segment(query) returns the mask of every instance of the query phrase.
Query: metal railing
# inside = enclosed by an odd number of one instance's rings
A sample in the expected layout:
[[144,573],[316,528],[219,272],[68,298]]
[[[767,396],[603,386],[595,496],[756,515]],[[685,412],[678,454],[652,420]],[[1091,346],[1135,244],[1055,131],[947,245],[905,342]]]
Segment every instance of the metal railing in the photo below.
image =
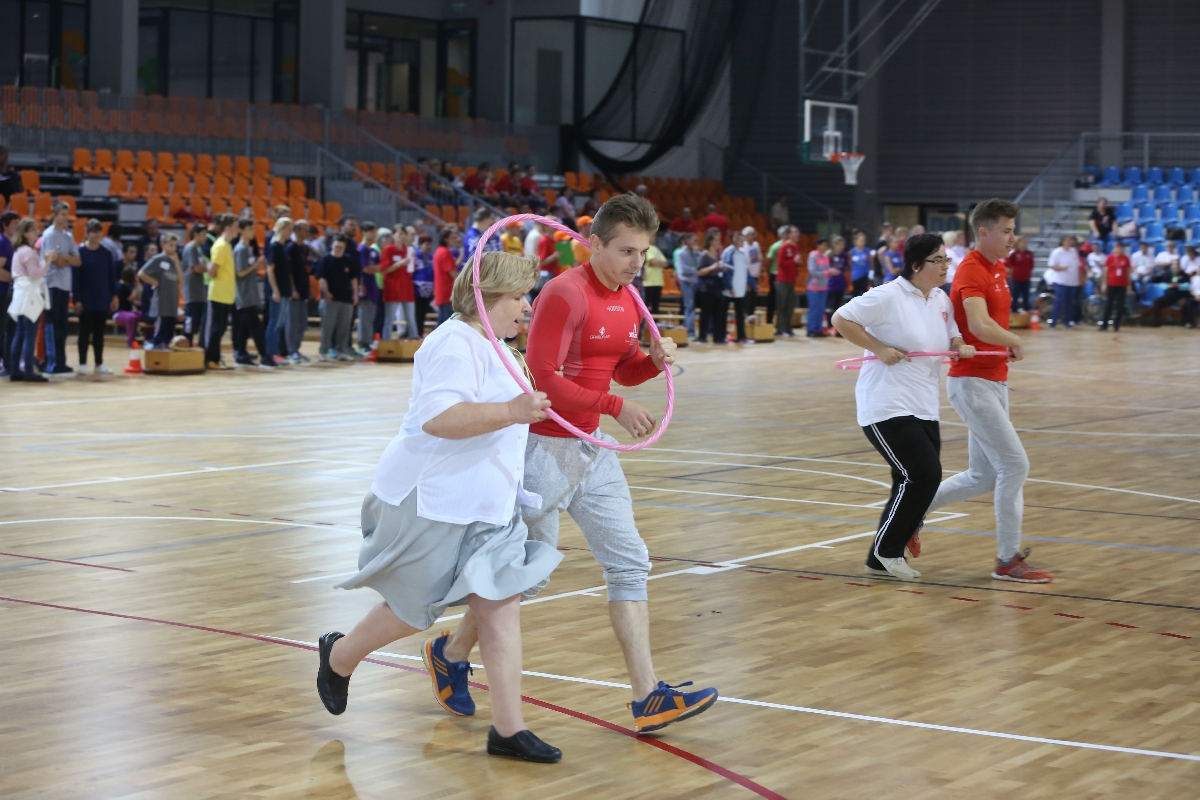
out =
[[1085,132],[1080,137],[1078,172],[1082,175],[1086,166],[1095,166],[1102,170],[1108,166],[1140,166],[1143,172],[1154,166],[1160,166],[1165,170],[1171,167],[1200,167],[1200,133],[1137,133],[1125,132],[1112,134]]

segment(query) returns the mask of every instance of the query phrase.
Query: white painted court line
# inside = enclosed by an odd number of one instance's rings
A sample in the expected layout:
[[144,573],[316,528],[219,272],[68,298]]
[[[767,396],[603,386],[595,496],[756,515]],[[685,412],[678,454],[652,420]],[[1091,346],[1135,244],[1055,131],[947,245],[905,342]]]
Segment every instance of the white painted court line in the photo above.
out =
[[192,470],[124,477],[110,477],[94,480],[28,487],[3,487],[2,491],[27,492],[39,490],[135,481],[240,470],[306,463],[311,463],[312,459],[300,459],[256,464],[222,467],[208,467]]
[[131,516],[96,516],[44,518],[0,521],[0,526],[61,522],[106,521],[113,520],[150,520],[228,523],[239,523],[253,525],[286,525],[291,527],[342,532],[351,532],[360,535],[360,527],[340,524],[319,525],[281,520],[258,520],[247,518],[190,517],[159,515],[133,515]]
[[328,575],[324,575],[303,579],[289,581],[293,584],[301,584],[330,579],[351,576],[357,574],[357,571],[350,571]]
[[872,479],[848,474],[781,466],[765,465],[749,465],[741,463],[674,459],[654,459],[637,457],[624,459],[624,463],[669,463],[691,465],[722,466],[782,471],[815,474],[850,479],[870,483],[890,489],[890,484]]
[[[777,710],[789,711],[850,720],[993,738],[1037,744],[1045,744],[1142,756],[1158,757],[1200,762],[1200,755],[1171,752],[1024,735],[860,714],[809,707],[720,696],[720,702]],[[631,690],[631,685],[569,676],[523,670],[522,675],[527,676],[627,690]],[[370,655],[403,660],[422,661],[421,657],[377,651]],[[312,647],[317,647],[316,643],[265,635],[264,638]],[[486,671],[482,664],[472,664],[472,668]]]
[[159,399],[174,399],[268,393],[277,393],[283,390],[290,392],[309,392],[315,390],[341,389],[346,388],[360,390],[376,385],[380,387],[392,387],[411,384],[410,378],[398,378],[386,380],[363,380],[350,382],[317,384],[280,382],[270,386],[248,389],[215,390],[207,391],[137,395],[136,397],[128,395],[59,400],[36,401],[6,404],[4,408],[37,407],[67,405],[84,403],[89,404],[105,402],[126,402]]
[[763,496],[713,492],[706,491],[648,487],[629,485],[630,490],[639,490],[652,492],[722,497],[736,499],[776,501],[780,502],[854,508],[871,508],[872,506],[860,504],[853,504],[823,501]]

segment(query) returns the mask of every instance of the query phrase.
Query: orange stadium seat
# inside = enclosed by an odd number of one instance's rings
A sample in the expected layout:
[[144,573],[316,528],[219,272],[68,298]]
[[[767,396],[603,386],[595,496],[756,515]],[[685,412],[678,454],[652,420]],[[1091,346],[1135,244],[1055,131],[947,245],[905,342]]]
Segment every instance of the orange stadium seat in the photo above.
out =
[[271,218],[270,212],[266,200],[260,197],[251,197],[250,204],[253,215],[256,220],[265,220]]
[[233,160],[227,155],[217,155],[215,161],[215,174],[220,175],[225,175],[231,178],[233,177]]
[[245,156],[236,156],[234,163],[234,175],[250,177],[252,174],[252,165],[250,159]]
[[91,173],[93,158],[91,151],[85,148],[74,148],[72,170],[75,172]]
[[195,167],[195,172],[197,175],[202,174],[212,176],[214,173],[214,162],[213,157],[209,154],[200,154],[196,156]]
[[213,194],[212,180],[209,175],[199,174],[195,174],[194,181],[193,193],[201,197],[206,198]]
[[274,201],[283,202],[288,196],[288,189],[287,180],[281,177],[272,177],[270,180],[270,195]]
[[211,214],[215,215],[219,213],[230,213],[230,205],[227,197],[219,195],[214,195],[211,199]]
[[166,173],[175,173],[177,170],[175,157],[173,153],[167,152],[159,152],[157,155],[157,165],[158,171]]
[[259,156],[254,158],[253,167],[253,174],[256,178],[260,176],[265,178],[270,176],[270,161],[268,157]]
[[130,173],[134,171],[134,156],[131,150],[117,150],[117,156],[116,169],[121,172]]
[[440,216],[446,223],[457,224],[458,220],[458,216],[457,207],[450,205],[442,205],[440,211]]
[[150,179],[146,172],[133,172],[131,184],[130,196],[137,198],[144,198],[150,193]]
[[189,200],[187,196],[176,194],[172,194],[168,201],[168,221],[173,222],[182,219],[187,216]]
[[51,217],[53,213],[52,207],[53,205],[51,194],[43,192],[37,192],[34,196],[34,203],[33,216],[40,220],[48,221]]
[[142,172],[149,173],[153,173],[155,169],[154,158],[153,152],[145,151],[138,151],[136,155],[136,170]]
[[121,198],[125,198],[129,197],[130,191],[128,176],[124,172],[116,171],[110,172],[110,180],[108,192],[110,196]]
[[189,210],[191,216],[200,219],[204,219],[208,217],[208,206],[206,197],[199,194],[193,194],[190,199]]
[[73,223],[73,233],[74,237],[77,242],[83,242],[86,236],[86,220],[82,219],[75,219]]
[[288,191],[289,197],[302,200],[306,198],[306,186],[304,181],[300,179],[290,179],[288,183],[289,193]]
[[251,196],[258,198],[265,198],[269,196],[270,183],[268,179],[260,176],[254,176],[251,185],[252,187]]
[[387,178],[387,172],[386,165],[380,162],[374,162],[371,164],[370,177],[376,182],[385,186],[389,185]]
[[237,197],[244,198],[250,196],[250,183],[247,176],[239,173],[234,177],[232,194]]
[[353,165],[355,173],[352,177],[356,180],[362,180],[366,177],[370,177],[370,165],[364,161],[355,161]]
[[306,211],[305,204],[303,199],[291,199],[289,206],[289,213],[293,222],[305,218]]
[[160,222],[166,222],[167,218],[166,209],[162,197],[153,194],[147,197],[147,203],[146,216],[147,220],[156,220]]
[[155,172],[152,177],[152,185],[151,192],[164,197],[170,194],[170,175],[164,172]]
[[196,173],[196,167],[195,156],[190,153],[179,153],[176,157],[176,172],[186,175],[190,177]]
[[342,206],[337,201],[329,201],[325,203],[325,222],[330,225],[336,224],[343,217],[343,211]]
[[463,205],[458,206],[457,223],[460,228],[464,230],[468,227],[470,215],[470,207]]
[[218,174],[214,179],[212,195],[227,198],[232,194],[231,180],[229,176],[222,174]]
[[23,218],[31,217],[31,211],[29,203],[28,196],[22,192],[13,194],[10,199],[9,209]]
[[23,190],[28,193],[35,193],[40,191],[40,178],[37,170],[20,170],[20,176]]
[[323,204],[319,201],[310,199],[307,203],[307,221],[319,227],[325,225],[325,214]]

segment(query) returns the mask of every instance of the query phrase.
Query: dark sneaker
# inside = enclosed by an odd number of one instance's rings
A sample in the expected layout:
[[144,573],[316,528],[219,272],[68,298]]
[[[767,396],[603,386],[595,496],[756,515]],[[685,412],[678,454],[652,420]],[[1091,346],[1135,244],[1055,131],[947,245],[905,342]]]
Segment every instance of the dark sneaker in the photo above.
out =
[[320,664],[317,679],[317,687],[318,693],[325,707],[331,714],[340,715],[345,711],[347,706],[349,677],[344,677],[336,673],[329,665],[329,659],[333,643],[345,635],[341,633],[334,631],[323,634],[319,640],[319,650]]
[[453,714],[461,716],[470,716],[475,714],[475,705],[469,691],[468,675],[473,673],[469,662],[449,662],[444,655],[444,648],[449,639],[450,631],[442,631],[438,637],[427,641],[422,650],[422,658],[431,677],[436,700],[444,709]]
[[635,719],[635,728],[641,734],[661,729],[673,723],[698,715],[713,705],[719,697],[716,688],[707,688],[696,692],[684,693],[675,690],[682,687],[692,685],[691,681],[676,686],[672,686],[660,681],[657,688],[642,702],[635,701],[629,704]]
[[488,733],[487,754],[519,758],[526,761],[538,763],[558,763],[562,757],[562,751],[544,742],[529,730],[522,730],[510,737],[501,737],[493,726]]

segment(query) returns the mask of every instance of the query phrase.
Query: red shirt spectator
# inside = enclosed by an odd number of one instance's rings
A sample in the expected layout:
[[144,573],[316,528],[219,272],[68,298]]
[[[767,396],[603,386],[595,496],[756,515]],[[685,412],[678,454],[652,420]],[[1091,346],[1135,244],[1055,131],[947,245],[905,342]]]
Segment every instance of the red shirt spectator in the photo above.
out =
[[425,193],[426,189],[426,175],[421,169],[415,169],[409,175],[405,185],[409,189],[419,194]]
[[516,189],[509,174],[507,173],[494,183],[495,192],[502,194],[512,195],[516,193]]
[[478,194],[484,192],[486,185],[486,181],[481,173],[477,172],[466,177],[463,183],[464,189],[469,192]]
[[784,243],[778,252],[777,259],[777,269],[776,280],[789,284],[795,284],[798,272],[798,260],[800,256],[800,249],[797,245],[789,241]]
[[537,194],[540,190],[538,183],[531,175],[528,174],[520,180],[520,187],[523,192],[529,194]]
[[704,230],[715,227],[721,231],[723,242],[728,240],[729,222],[725,216],[714,210],[702,219],[701,225]]
[[668,227],[668,231],[679,233],[697,233],[697,227],[695,219],[690,217],[685,219],[683,216],[678,216],[673,219]]
[[444,305],[451,302],[451,291],[455,277],[454,273],[457,269],[453,253],[449,248],[444,246],[438,248],[434,255],[434,305]]
[[1034,268],[1034,256],[1031,251],[1018,249],[1009,254],[1007,258],[1007,263],[1012,271],[1011,278],[1016,282],[1029,282],[1032,278],[1032,272]]
[[[552,233],[543,234],[537,245],[537,255],[541,263],[540,270],[549,272],[551,277],[557,276],[560,272],[560,264],[557,251],[556,242]],[[552,256],[554,257],[552,261],[545,261]]]
[[1129,285],[1130,265],[1130,259],[1123,254],[1109,254],[1106,259],[1107,275],[1107,286],[1112,287],[1125,287]]
[[[990,262],[976,250],[971,250],[960,264],[956,272],[950,295],[956,321],[964,341],[980,350],[993,351],[999,348],[982,341],[970,331],[963,301],[971,297],[979,297],[985,300],[989,316],[1005,330],[1009,330],[1011,307],[1011,296],[1003,267]],[[953,377],[975,377],[1001,382],[1007,379],[1007,359],[999,357],[979,357],[953,361],[948,374]]]
[[[383,274],[383,302],[415,302],[412,275],[405,264]],[[399,247],[394,243],[390,243],[381,251],[380,264],[381,271],[398,261],[406,261],[409,251],[409,247]]]

